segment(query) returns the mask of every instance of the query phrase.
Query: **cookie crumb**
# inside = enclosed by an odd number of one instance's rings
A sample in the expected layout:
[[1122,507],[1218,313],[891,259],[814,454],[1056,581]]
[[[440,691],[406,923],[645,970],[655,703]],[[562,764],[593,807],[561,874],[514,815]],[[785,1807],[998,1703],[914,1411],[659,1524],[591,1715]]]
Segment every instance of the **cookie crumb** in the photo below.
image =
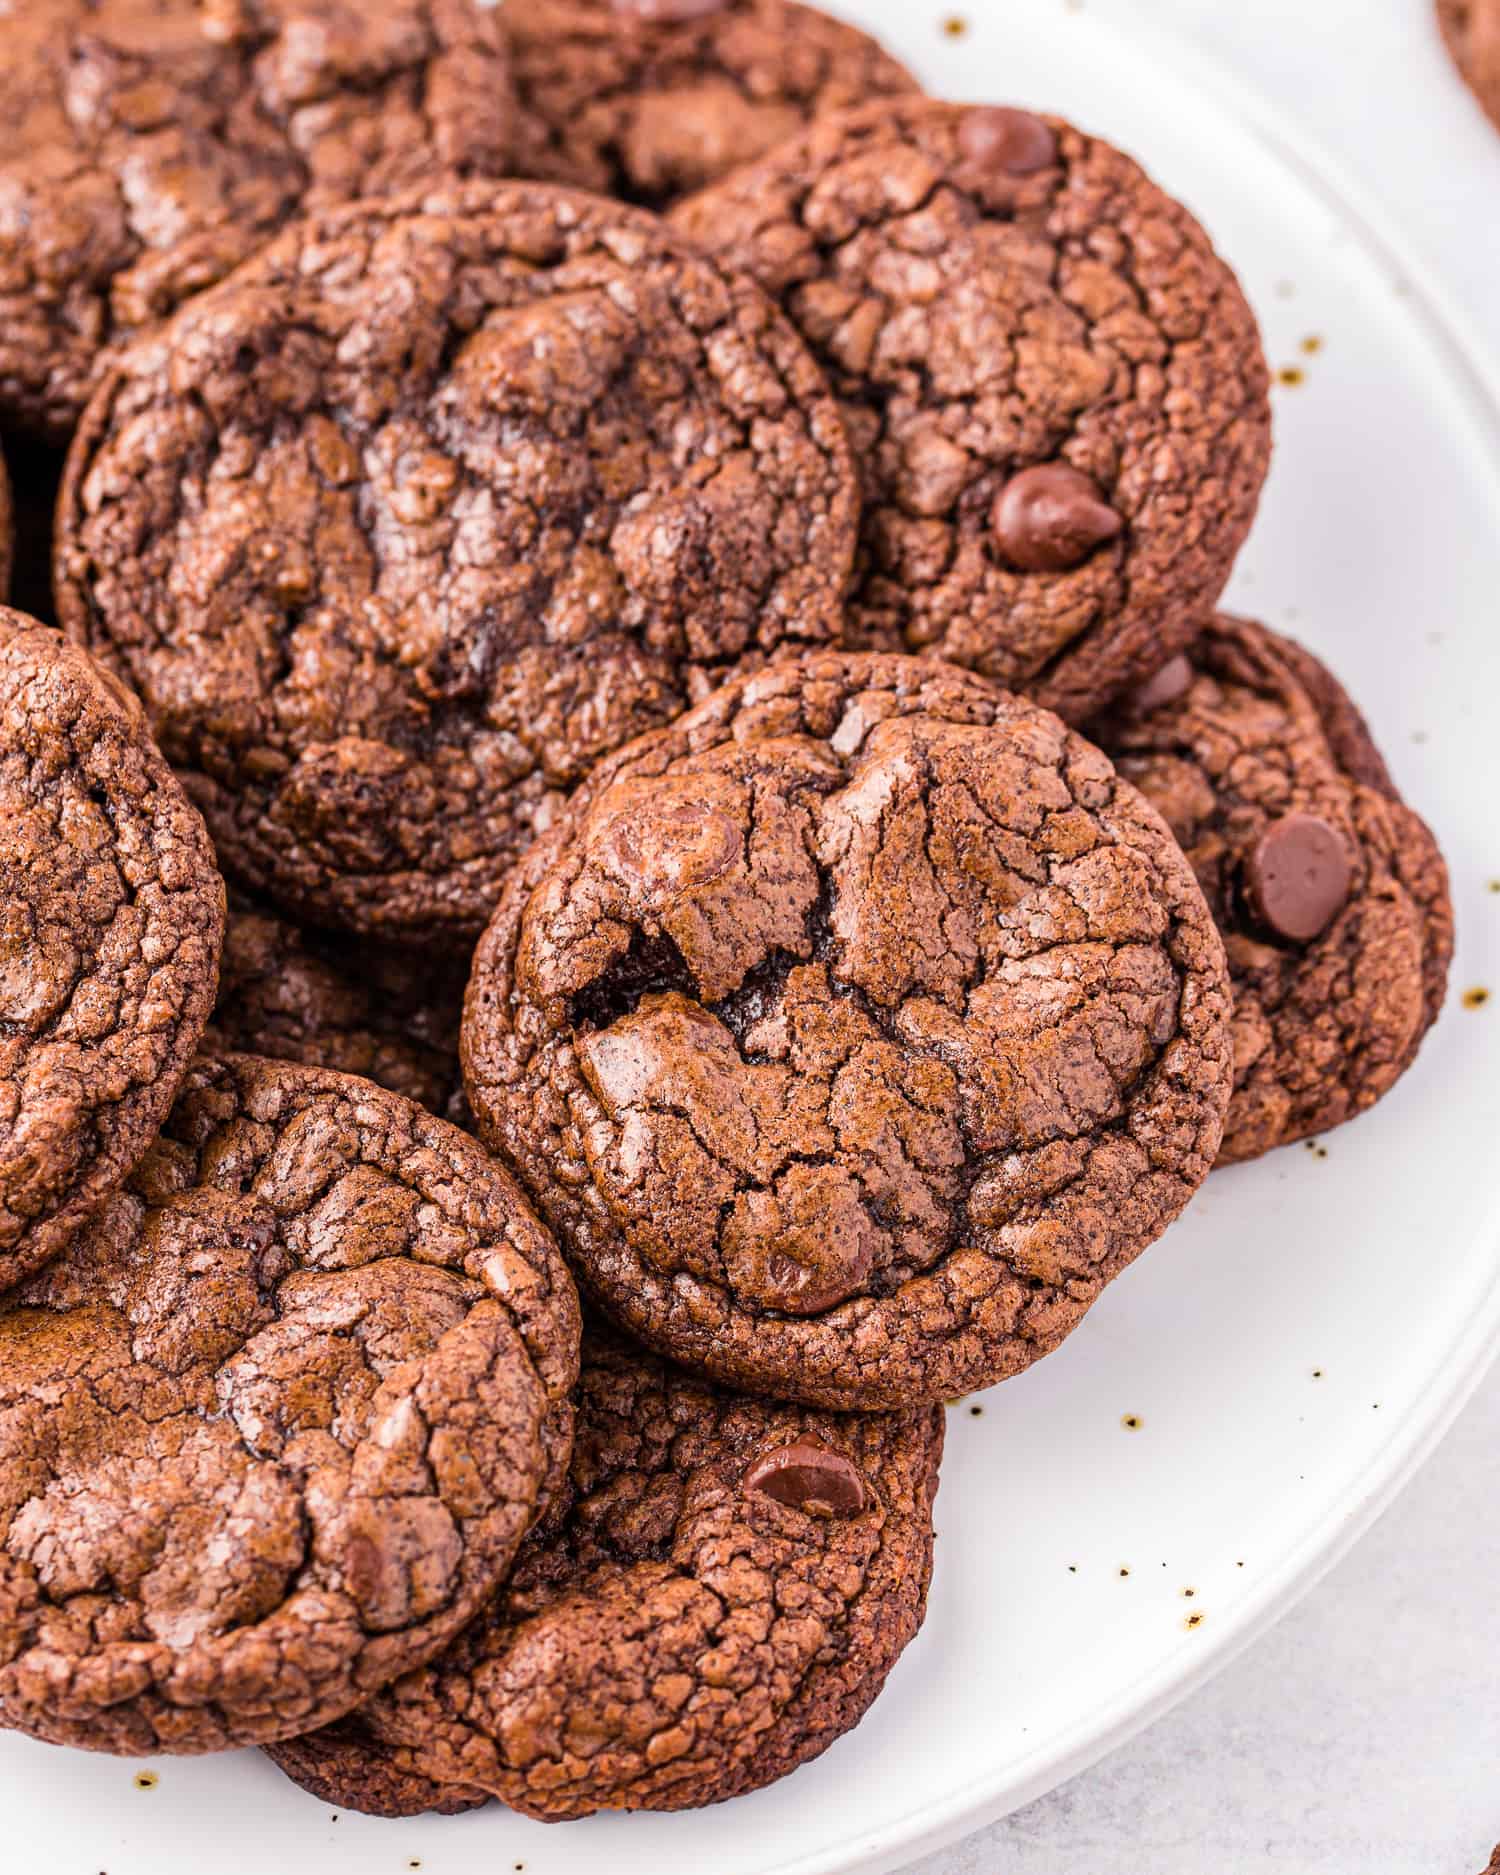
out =
[[150,1790],[156,1788],[159,1783],[159,1777],[155,1772],[144,1771],[137,1774],[133,1780],[136,1788],[142,1790]]
[[1465,991],[1462,999],[1463,1007],[1469,1010],[1476,1010],[1485,1006],[1491,997],[1489,989],[1481,986],[1477,986]]
[[1118,1571],[1120,1578],[1128,1578],[1132,1572],[1128,1566],[1121,1566]]
[[1143,1422],[1140,1416],[1130,1412],[1122,1417],[1121,1424],[1124,1429],[1131,1432],[1139,1431],[1142,1427]]
[[969,1411],[971,1417],[979,1418],[983,1416],[983,1406],[975,1405],[970,1407]]
[[956,39],[965,36],[969,30],[969,22],[964,16],[954,14],[949,16],[943,21],[942,30],[945,36]]
[[1305,1150],[1315,1157],[1322,1159],[1328,1159],[1328,1150],[1319,1140],[1311,1139],[1305,1142]]
[[1488,882],[1488,889],[1491,893],[1500,894],[1500,879],[1493,879]]
[[1196,1590],[1192,1587],[1184,1587],[1181,1592],[1183,1598],[1188,1599],[1194,1598],[1196,1594]]
[[1077,1565],[1068,1565],[1068,1572],[1075,1574],[1077,1573]]
[[1302,339],[1300,348],[1303,353],[1310,356],[1315,355],[1321,351],[1324,342],[1321,336],[1313,334],[1307,336]]
[[1204,1617],[1202,1611],[1195,1611],[1187,1616],[1184,1623],[1185,1628],[1191,1630],[1197,1628],[1203,1623]]
[[1236,1567],[1242,1569],[1246,1566],[1243,1560],[1238,1560],[1236,1563]]
[[1315,1368],[1312,1372],[1312,1378],[1319,1381],[1323,1376],[1324,1370],[1320,1368]]
[[1279,367],[1276,374],[1277,380],[1281,385],[1288,387],[1295,387],[1301,385],[1305,380],[1306,374],[1302,367],[1294,365]]

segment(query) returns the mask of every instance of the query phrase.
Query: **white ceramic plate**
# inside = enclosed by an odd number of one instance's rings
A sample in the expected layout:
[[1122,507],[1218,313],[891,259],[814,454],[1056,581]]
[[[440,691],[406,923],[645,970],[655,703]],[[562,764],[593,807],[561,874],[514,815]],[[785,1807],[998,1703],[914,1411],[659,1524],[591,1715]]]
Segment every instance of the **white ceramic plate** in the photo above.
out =
[[[861,1730],[780,1788],[694,1816],[606,1818],[549,1830],[493,1809],[464,1819],[385,1822],[333,1813],[289,1786],[257,1754],[139,1766],[0,1740],[5,1819],[0,1865],[18,1875],[461,1875],[663,1875],[816,1875],[892,1868],[1055,1785],[1197,1685],[1312,1583],[1408,1477],[1480,1377],[1500,1326],[1500,1174],[1495,1132],[1500,1081],[1500,1002],[1466,1011],[1463,991],[1500,984],[1500,736],[1500,405],[1400,244],[1230,82],[1150,34],[1122,33],[1057,0],[868,0],[847,9],[885,36],[936,92],[1051,106],[1129,147],[1199,212],[1248,284],[1274,363],[1305,375],[1277,392],[1279,453],[1265,505],[1231,597],[1326,654],[1365,705],[1402,785],[1439,831],[1452,864],[1460,938],[1453,997],[1417,1068],[1380,1109],[1326,1143],[1215,1177],[1186,1220],[1117,1284],[1062,1351],[1022,1380],[955,1412],[941,1498],[939,1564],[929,1622]],[[970,15],[963,37],[943,31],[949,11]]]

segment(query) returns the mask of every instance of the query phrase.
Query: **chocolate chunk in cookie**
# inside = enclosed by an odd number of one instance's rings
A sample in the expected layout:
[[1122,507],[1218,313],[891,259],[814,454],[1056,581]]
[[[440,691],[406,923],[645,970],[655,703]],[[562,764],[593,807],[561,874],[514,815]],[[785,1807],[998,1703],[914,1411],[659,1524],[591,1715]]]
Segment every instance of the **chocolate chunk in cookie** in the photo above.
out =
[[224,920],[224,892],[204,825],[150,739],[139,707],[118,682],[76,647],[18,613],[0,607],[0,840],[4,885],[0,898],[0,1289],[42,1265],[120,1183],[153,1141],[212,1008]]
[[1185,646],[1208,617],[1253,518],[1270,451],[1268,379],[1253,316],[1235,279],[1194,219],[1119,151],[1055,118],[912,99],[879,104],[824,122],[676,210],[677,225],[722,261],[747,269],[783,303],[835,383],[864,472],[868,499],[852,615],[869,644],[938,655],[976,669],[1078,722]]
[[737,1396],[694,1381],[638,1350],[588,1332],[569,1495],[562,1512],[529,1539],[506,1590],[445,1654],[330,1730],[273,1747],[271,1756],[297,1781],[334,1806],[391,1815],[469,1807],[490,1797],[546,1821],[608,1809],[680,1810],[766,1786],[814,1757],[858,1723],[921,1621],[933,1554],[931,1510],[943,1440],[940,1411],[846,1418]]
[[4,10],[0,110],[7,138],[0,156],[0,420],[65,439],[85,402],[99,354],[117,336],[148,324],[245,258],[292,215],[355,197],[378,197],[455,173],[502,177],[516,169],[518,117],[501,17],[473,0],[10,0]]
[[344,936],[302,930],[238,894],[231,895],[218,998],[203,1048],[208,1052],[247,1051],[362,1076],[447,1118],[459,1120],[464,1110],[457,1043],[466,971],[449,963]]
[[1225,938],[1235,1001],[1235,1085],[1221,1157],[1238,1161],[1343,1123],[1381,1098],[1410,1064],[1443,1001],[1454,936],[1446,870],[1432,834],[1400,800],[1359,712],[1333,677],[1309,652],[1249,621],[1220,617],[1189,653],[1091,730],[1119,768],[1160,809],[1188,855]]
[[1159,817],[1102,756],[1046,712],[937,661],[822,653],[730,683],[676,723],[601,766],[566,819],[523,860],[477,953],[464,1019],[465,1074],[480,1131],[515,1164],[601,1305],[653,1347],[727,1383],[835,1407],[887,1407],[948,1398],[1016,1373],[1063,1341],[1107,1282],[1167,1228],[1216,1158],[1232,1070],[1224,951],[1190,870]]
[[304,919],[401,939],[464,942],[482,929],[513,860],[595,759],[674,715],[726,665],[839,633],[857,526],[854,473],[833,399],[793,330],[751,282],[719,273],[642,211],[544,185],[469,186],[396,205],[354,208],[300,225],[118,362],[91,407],[69,459],[58,558],[59,600],[68,630],[118,661],[142,695],[167,753],[204,810],[226,870]]
[[531,144],[524,159],[546,174],[658,208],[760,157],[815,118],[882,96],[916,92],[916,82],[870,36],[818,10],[787,0],[508,0],[504,16],[513,36],[517,84],[523,103],[544,134],[540,150]]
[[161,1137],[98,1217],[0,1309],[0,1723],[50,1741],[125,1754],[208,1751],[284,1737],[340,1717],[397,1675],[431,1658],[493,1594],[567,1457],[578,1349],[577,1298],[552,1244],[507,1176],[474,1141],[407,1102],[356,1078],[242,1055],[194,1065]]
[[1446,45],[1466,83],[1491,120],[1500,128],[1500,0],[1436,0],[1437,17]]

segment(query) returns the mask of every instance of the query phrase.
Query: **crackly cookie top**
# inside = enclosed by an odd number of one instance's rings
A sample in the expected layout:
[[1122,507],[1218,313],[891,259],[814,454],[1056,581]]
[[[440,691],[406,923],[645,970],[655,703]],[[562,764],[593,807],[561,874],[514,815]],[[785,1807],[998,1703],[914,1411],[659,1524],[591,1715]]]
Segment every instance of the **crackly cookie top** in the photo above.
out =
[[166,751],[204,810],[226,868],[312,921],[412,938],[461,938],[482,928],[514,856],[596,757],[677,713],[707,675],[743,656],[836,635],[855,540],[855,481],[837,411],[805,349],[758,289],[701,261],[644,212],[543,185],[469,186],[302,223],[121,360],[102,386],[73,448],[63,497],[58,594],[68,629],[117,658],[141,693]]
[[1193,218],[1119,151],[1055,118],[912,99],[883,103],[824,122],[676,210],[677,225],[724,262],[748,269],[784,304],[839,391],[868,496],[853,616],[872,644],[941,655],[1023,690],[1075,722],[1186,644],[1211,610],[1253,516],[1270,451],[1267,377],[1253,316],[1234,278]]
[[1500,128],[1500,0],[1437,0],[1437,16],[1446,44],[1465,81],[1491,119]]
[[658,208],[765,154],[812,119],[881,96],[914,92],[916,81],[867,34],[816,9],[786,0],[507,0],[504,16],[513,38],[517,88],[530,117],[542,128],[543,143],[529,145],[524,160],[564,179]]
[[11,0],[5,11],[0,116],[8,135],[0,160],[0,419],[65,439],[85,402],[99,353],[115,337],[148,324],[239,262],[295,213],[358,196],[376,197],[450,173],[501,176],[513,169],[516,117],[506,44],[496,13],[472,0]]
[[329,1731],[274,1747],[272,1756],[297,1780],[334,1805],[391,1814],[464,1807],[490,1796],[547,1821],[603,1809],[677,1810],[718,1801],[783,1777],[857,1723],[921,1621],[932,1557],[931,1511],[944,1430],[939,1410],[851,1418],[737,1396],[698,1382],[608,1335],[587,1335],[569,1496],[528,1542],[504,1591],[447,1652]]
[[1452,914],[1443,859],[1429,830],[1400,800],[1355,705],[1313,654],[1249,621],[1221,616],[1189,653],[1166,666],[1141,693],[1091,730],[1121,770],[1159,808],[1187,854],[1225,938],[1234,993],[1235,1085],[1221,1157],[1238,1161],[1339,1124],[1374,1103],[1411,1063],[1443,1000],[1452,948]]
[[520,866],[477,953],[463,1021],[466,1082],[481,1131],[516,1165],[600,1302],[653,1347],[730,1383],[836,1406],[888,1406],[949,1397],[1014,1373],[1061,1342],[1108,1280],[1166,1228],[1207,1172],[1217,1151],[1231,1068],[1223,950],[1191,873],[1158,817],[1102,756],[1049,714],[950,667],[918,660],[821,654],[736,681],[599,771],[568,818]]
[[205,827],[153,745],[134,699],[82,651],[22,615],[0,607],[0,1289],[39,1266],[122,1180],[152,1140],[196,1046],[212,1006],[224,916],[223,889]]
[[465,972],[445,961],[338,934],[305,931],[238,894],[231,894],[217,1001],[203,1047],[212,1052],[247,1051],[360,1075],[453,1120],[462,1112],[458,1041]]
[[467,1136],[364,1080],[237,1055],[195,1065],[160,1139],[91,1225],[0,1309],[0,1723],[51,1741],[123,1753],[211,1750],[277,1738],[331,1720],[440,1648],[497,1587],[567,1451],[578,1339],[577,1300],[552,1244],[505,1173]]

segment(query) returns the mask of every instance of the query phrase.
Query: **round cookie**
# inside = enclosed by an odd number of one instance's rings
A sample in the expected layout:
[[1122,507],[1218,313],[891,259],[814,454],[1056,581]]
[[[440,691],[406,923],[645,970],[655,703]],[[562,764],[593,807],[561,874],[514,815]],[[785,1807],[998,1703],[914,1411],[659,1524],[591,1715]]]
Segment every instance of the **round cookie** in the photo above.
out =
[[1221,616],[1186,655],[1174,660],[1090,733],[1168,821],[1193,866],[1225,938],[1235,1001],[1235,1084],[1220,1161],[1244,1160],[1349,1120],[1382,1097],[1410,1064],[1442,1005],[1453,946],[1453,920],[1444,862],[1430,831],[1401,801],[1356,706],[1313,654],[1250,621]]
[[466,1135],[362,1079],[237,1055],[195,1065],[159,1141],[95,1220],[0,1310],[0,1724],[50,1741],[125,1754],[210,1751],[283,1737],[335,1719],[438,1651],[493,1593],[567,1458],[578,1347],[577,1298],[551,1242],[503,1171]]
[[297,1781],[336,1807],[392,1815],[467,1808],[491,1798],[549,1822],[606,1810],[676,1810],[705,1805],[767,1785],[816,1756],[858,1723],[921,1622],[933,1558],[932,1510],[944,1429],[940,1410],[852,1418],[777,1405],[711,1388],[606,1335],[586,1333],[570,1491],[562,1512],[531,1537],[500,1597],[443,1655],[328,1731],[273,1747],[270,1755]]
[[6,58],[0,72],[0,117],[9,133],[0,165],[0,420],[65,440],[87,397],[100,351],[119,335],[146,326],[250,254],[292,215],[356,196],[378,197],[452,173],[504,176],[515,168],[517,123],[507,47],[496,12],[467,0],[11,0],[5,11]]
[[0,851],[4,857],[4,891],[0,898],[0,1289],[40,1267],[123,1179],[154,1139],[212,1008],[224,918],[224,891],[204,825],[148,736],[139,708],[118,683],[76,647],[18,613],[0,607]]
[[1436,0],[1438,20],[1447,48],[1469,88],[1492,121],[1500,128],[1500,0]]
[[914,99],[882,103],[824,122],[676,210],[677,225],[723,262],[748,270],[782,302],[834,382],[867,484],[861,560],[852,605],[855,624],[871,645],[939,655],[975,669],[1078,722],[1188,642],[1210,613],[1253,517],[1270,453],[1269,383],[1253,316],[1234,277],[1191,216],[1119,151],[1055,118]]
[[93,402],[68,461],[57,560],[59,602],[68,631],[117,660],[141,694],[165,749],[204,811],[226,870],[306,920],[410,941],[464,942],[484,927],[512,861],[596,758],[676,714],[724,665],[839,634],[858,521],[854,473],[833,398],[792,330],[752,283],[719,273],[644,212],[546,185],[507,184],[358,207],[300,225],[117,362]]
[[202,1047],[212,1053],[247,1051],[360,1075],[459,1124],[463,1109],[458,1042],[465,973],[437,960],[339,936],[304,931],[237,894],[231,894],[217,1004]]
[[1014,1374],[1062,1342],[1106,1284],[1169,1225],[1213,1165],[1230,1089],[1230,1012],[1222,946],[1191,872],[1155,811],[1091,748],[1048,713],[936,661],[822,653],[730,683],[676,723],[601,766],[565,820],[518,867],[476,957],[463,1020],[464,1073],[479,1130],[516,1167],[599,1303],[651,1346],[726,1383],[834,1407],[891,1407],[949,1398]]
[[513,37],[516,81],[524,106],[542,132],[542,145],[529,147],[525,160],[548,174],[659,209],[762,155],[815,118],[882,96],[916,92],[916,81],[869,36],[817,9],[784,0],[507,0],[504,17]]

